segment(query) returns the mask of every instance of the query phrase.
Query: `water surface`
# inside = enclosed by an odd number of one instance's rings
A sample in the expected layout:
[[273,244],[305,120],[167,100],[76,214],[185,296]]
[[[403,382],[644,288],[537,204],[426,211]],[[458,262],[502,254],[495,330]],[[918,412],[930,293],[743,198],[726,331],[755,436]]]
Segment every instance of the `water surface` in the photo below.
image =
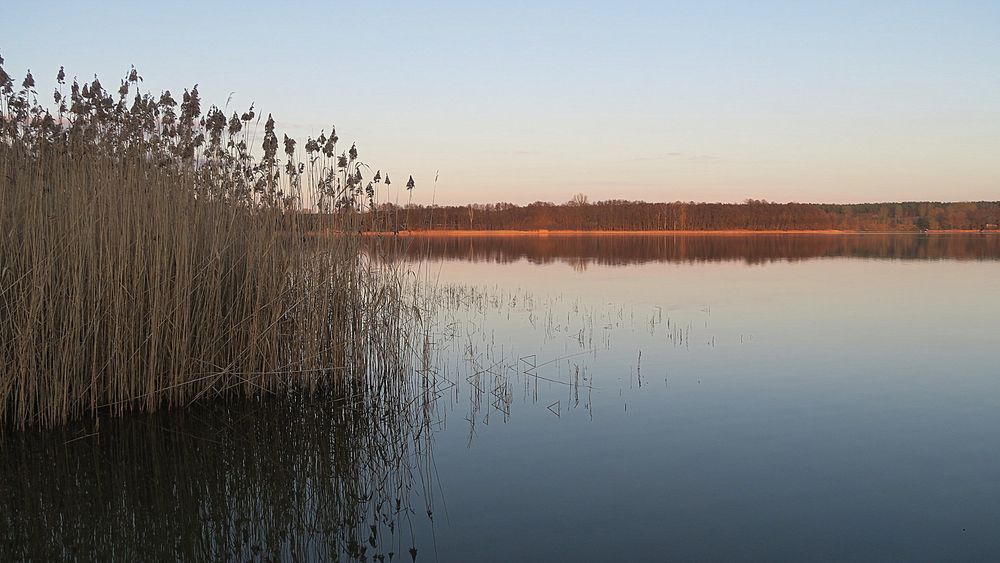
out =
[[1000,237],[972,235],[753,236],[738,237],[530,237],[419,239],[398,250],[434,290],[432,331],[415,349],[414,387],[404,394],[354,407],[340,402],[271,400],[255,405],[215,405],[110,423],[97,430],[81,428],[6,438],[0,470],[0,536],[12,557],[154,553],[182,558],[397,559],[456,561],[569,560],[995,560],[1000,554],[1000,380],[996,358],[1000,343]]

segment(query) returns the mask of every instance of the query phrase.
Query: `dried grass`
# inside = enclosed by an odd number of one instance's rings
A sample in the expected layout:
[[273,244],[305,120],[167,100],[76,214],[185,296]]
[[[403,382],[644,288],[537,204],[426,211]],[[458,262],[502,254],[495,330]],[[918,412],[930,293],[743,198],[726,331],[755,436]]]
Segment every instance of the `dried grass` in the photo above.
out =
[[0,61],[0,366],[0,422],[19,426],[50,426],[103,411],[118,412],[180,406],[204,397],[274,393],[293,386],[313,389],[359,381],[399,358],[404,330],[401,275],[362,254],[355,236],[314,238],[305,235],[319,230],[353,233],[374,190],[361,188],[365,165],[358,160],[356,148],[338,155],[336,134],[308,140],[304,162],[298,159],[294,140],[284,137],[284,158],[279,157],[273,118],[266,119],[261,153],[251,151],[258,118],[253,109],[229,118],[214,106],[202,115],[197,87],[185,92],[179,105],[167,91],[157,96],[140,92],[141,78],[133,69],[113,94],[98,82],[66,85],[62,68],[52,110],[39,104],[30,73],[17,89]]

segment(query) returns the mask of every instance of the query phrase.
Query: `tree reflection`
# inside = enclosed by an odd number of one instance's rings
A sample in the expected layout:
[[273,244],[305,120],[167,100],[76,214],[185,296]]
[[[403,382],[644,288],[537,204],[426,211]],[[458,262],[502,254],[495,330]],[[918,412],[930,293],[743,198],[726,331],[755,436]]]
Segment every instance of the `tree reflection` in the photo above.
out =
[[915,234],[805,235],[569,235],[551,234],[546,236],[459,236],[455,235],[390,238],[374,238],[368,243],[390,248],[396,256],[412,260],[424,259],[503,263],[525,260],[536,263],[564,262],[582,271],[588,264],[623,265],[651,262],[671,262],[684,263],[738,261],[750,264],[838,257],[911,260],[1000,260],[1000,236],[972,234],[919,235]]

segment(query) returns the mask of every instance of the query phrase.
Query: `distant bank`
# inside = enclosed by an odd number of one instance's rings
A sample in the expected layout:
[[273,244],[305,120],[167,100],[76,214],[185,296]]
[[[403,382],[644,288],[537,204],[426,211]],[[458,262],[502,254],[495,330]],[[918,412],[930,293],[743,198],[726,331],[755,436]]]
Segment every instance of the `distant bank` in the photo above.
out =
[[972,232],[1000,230],[1000,202],[902,202],[843,204],[777,203],[755,200],[738,203],[650,202],[613,200],[591,203],[580,195],[571,202],[560,204],[540,202],[524,205],[502,203],[441,206],[376,204],[365,211],[366,218],[363,224],[371,231],[398,231],[429,232],[450,231],[503,233],[583,232],[590,233],[665,232],[675,234],[690,232],[740,233],[871,232]]

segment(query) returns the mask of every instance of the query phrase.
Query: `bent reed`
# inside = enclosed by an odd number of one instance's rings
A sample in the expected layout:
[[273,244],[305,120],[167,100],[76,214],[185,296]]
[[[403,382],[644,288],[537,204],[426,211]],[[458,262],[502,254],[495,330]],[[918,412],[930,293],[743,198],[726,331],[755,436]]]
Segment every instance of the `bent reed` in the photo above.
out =
[[[262,120],[253,109],[228,116],[215,105],[203,114],[197,86],[185,92],[179,104],[167,90],[157,96],[140,90],[142,79],[133,68],[112,93],[98,81],[67,84],[63,68],[58,72],[53,109],[39,103],[30,71],[18,89],[0,60],[0,363],[0,426],[51,426],[84,416],[181,406],[208,396],[253,396],[291,389],[314,390],[365,384],[367,378],[388,376],[404,355],[406,325],[401,273],[363,253],[355,234],[367,200],[372,204],[381,174],[362,187],[367,168],[354,147],[338,153],[335,131],[307,140],[304,159],[297,158],[296,142],[285,135],[281,156],[273,118],[265,120],[259,154],[252,150]],[[338,232],[339,236],[312,237],[317,232]]]

